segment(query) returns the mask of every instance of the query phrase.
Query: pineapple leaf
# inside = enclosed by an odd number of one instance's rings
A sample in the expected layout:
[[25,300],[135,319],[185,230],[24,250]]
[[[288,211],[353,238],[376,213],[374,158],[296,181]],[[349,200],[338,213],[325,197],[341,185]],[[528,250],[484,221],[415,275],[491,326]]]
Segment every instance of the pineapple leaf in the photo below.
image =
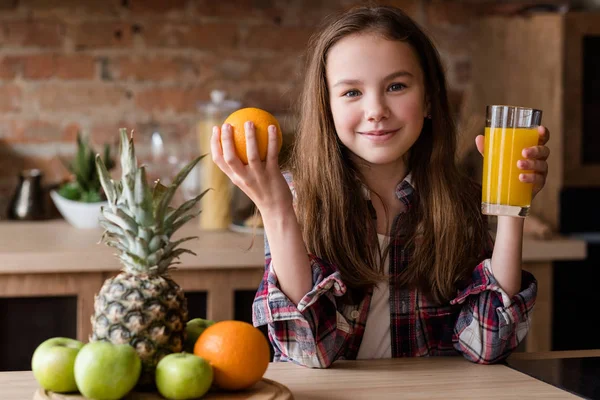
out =
[[198,238],[197,236],[189,236],[191,237],[186,237],[170,243],[165,249],[167,252],[171,252],[173,250],[179,245],[182,243],[195,239],[199,239]]
[[153,189],[153,208],[155,211],[158,207],[165,193],[167,192],[168,188],[159,181],[161,180],[157,180]]
[[133,131],[130,138],[127,137],[127,130],[124,128],[119,129],[121,140],[121,158],[120,156],[122,171],[122,177],[123,179],[128,175],[135,169],[137,165],[137,161],[135,155],[135,151],[133,143]]
[[163,256],[164,256],[165,250],[164,248],[160,248],[149,256],[148,255],[147,262],[149,266],[154,266],[159,264]]
[[135,254],[139,257],[143,259],[145,259],[149,256],[148,246],[147,242],[139,236],[135,238],[135,244],[134,248],[135,250]]
[[201,211],[197,211],[197,212],[185,215],[176,220],[173,224],[170,230],[169,236],[170,236],[189,221],[190,220],[194,218],[201,213]]
[[129,266],[135,270],[143,272],[145,268],[144,268],[146,264],[144,260],[141,259],[137,256],[136,255],[126,251],[118,255],[118,256],[125,264]]
[[154,224],[153,212],[152,205],[153,205],[152,198],[152,193],[147,185],[145,167],[142,166],[141,168],[137,169],[135,179],[133,195],[135,206],[141,209],[141,212],[136,213],[138,216],[138,223],[143,226],[150,226]]
[[179,258],[180,255],[185,254],[190,254],[195,256],[198,255],[194,252],[188,249],[186,249],[180,248],[182,249],[177,249],[172,252],[170,257],[173,258]]
[[108,203],[113,211],[116,204],[117,196],[117,192],[113,181],[110,177],[108,170],[105,164],[102,160],[98,154],[95,159],[96,161],[96,166],[101,184],[107,197]]
[[137,235],[138,230],[138,226],[133,218],[129,216],[122,210],[118,208],[114,214],[108,210],[104,212],[104,217],[109,221],[122,228],[124,232],[129,231],[133,232],[131,234]]
[[175,264],[179,264],[181,262],[173,262],[173,259],[178,259],[181,254],[187,253],[196,256],[197,254],[192,251],[188,249],[176,249],[172,253],[171,252],[167,258],[161,260],[158,265],[159,270],[163,270]]
[[149,251],[152,253],[156,251],[162,247],[163,243],[167,243],[170,239],[164,235],[155,235],[151,240],[148,247],[149,247]]
[[199,195],[185,202],[177,209],[173,211],[168,213],[165,222],[165,226],[171,226],[175,220],[194,207],[210,189],[207,189]]
[[120,242],[117,240],[113,240],[115,241],[106,241],[105,243],[110,247],[116,248],[119,251],[123,253],[127,252],[127,248]]
[[161,198],[160,202],[158,206],[155,210],[155,220],[162,221],[169,205],[177,189],[191,171],[200,160],[207,155],[202,155],[193,160],[184,167],[176,176],[173,180],[172,184],[168,188],[166,192]]

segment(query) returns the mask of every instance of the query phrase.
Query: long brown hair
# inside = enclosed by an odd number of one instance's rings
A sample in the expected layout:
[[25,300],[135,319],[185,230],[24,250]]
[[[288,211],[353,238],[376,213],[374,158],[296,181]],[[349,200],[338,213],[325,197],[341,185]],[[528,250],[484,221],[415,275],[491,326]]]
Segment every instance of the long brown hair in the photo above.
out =
[[387,39],[402,41],[412,46],[418,56],[424,75],[425,90],[430,108],[431,119],[426,121],[420,136],[410,151],[408,164],[416,194],[411,209],[416,224],[410,239],[413,256],[410,265],[399,277],[403,285],[420,288],[430,295],[432,300],[442,303],[454,297],[458,286],[468,277],[482,253],[486,236],[486,227],[480,211],[477,186],[458,169],[456,162],[456,131],[448,102],[445,79],[439,55],[428,37],[408,16],[397,8],[383,7],[355,7],[334,20],[325,20],[323,28],[309,41],[306,77],[299,105],[299,127],[288,165],[293,176],[296,195],[296,210],[307,250],[338,267],[349,292],[348,300],[356,302],[375,284],[382,279],[382,269],[377,260],[380,256],[377,238],[373,227],[368,204],[361,192],[360,174],[337,136],[332,117],[326,77],[326,62],[329,49],[341,39],[349,35],[367,32],[379,34]]

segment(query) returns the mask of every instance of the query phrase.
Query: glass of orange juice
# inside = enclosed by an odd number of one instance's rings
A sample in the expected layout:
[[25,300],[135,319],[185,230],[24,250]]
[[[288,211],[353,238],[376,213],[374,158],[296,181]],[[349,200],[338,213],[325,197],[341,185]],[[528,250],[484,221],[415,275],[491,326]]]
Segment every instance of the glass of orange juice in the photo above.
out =
[[491,105],[486,108],[485,142],[484,149],[482,185],[482,213],[488,215],[501,215],[519,217],[526,217],[529,212],[532,196],[532,184],[522,182],[518,179],[520,174],[530,172],[518,168],[517,162],[523,158],[522,153],[523,149],[538,145],[539,134],[537,129],[541,122],[542,111],[531,108],[503,105]]

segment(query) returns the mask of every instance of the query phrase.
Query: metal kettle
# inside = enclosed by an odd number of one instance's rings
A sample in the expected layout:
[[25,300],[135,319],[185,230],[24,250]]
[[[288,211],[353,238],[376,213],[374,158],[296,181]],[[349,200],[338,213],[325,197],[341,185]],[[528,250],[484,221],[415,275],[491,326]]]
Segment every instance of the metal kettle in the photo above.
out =
[[39,220],[44,219],[46,215],[44,193],[42,186],[42,182],[43,174],[41,170],[37,169],[28,169],[22,171],[19,176],[19,182],[9,204],[8,213],[8,219],[13,220]]

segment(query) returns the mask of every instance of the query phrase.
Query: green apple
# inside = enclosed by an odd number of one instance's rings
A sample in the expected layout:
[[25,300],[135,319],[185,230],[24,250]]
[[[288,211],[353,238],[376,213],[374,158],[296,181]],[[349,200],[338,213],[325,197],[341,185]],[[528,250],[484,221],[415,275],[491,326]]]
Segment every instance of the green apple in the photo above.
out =
[[156,385],[158,390],[163,397],[172,400],[182,400],[193,399],[201,397],[210,389],[213,379],[213,371],[211,366],[207,360],[190,353],[172,353],[162,358],[157,365],[155,376]]
[[204,331],[208,327],[214,324],[215,321],[199,318],[195,318],[187,322],[186,327],[186,339],[184,343],[184,351],[191,353],[193,353],[194,347],[196,342],[198,338]]
[[74,375],[74,366],[76,358],[80,350],[85,345],[80,341],[64,337],[56,337],[45,340],[37,347],[33,354],[31,362],[31,367],[35,378],[41,387],[47,390],[60,393],[77,392],[77,387]]
[[128,344],[114,344],[104,341],[87,343],[80,351],[75,361],[75,379],[80,392],[86,397],[98,400],[114,400],[121,399],[135,387],[141,374],[141,359],[133,347]]

